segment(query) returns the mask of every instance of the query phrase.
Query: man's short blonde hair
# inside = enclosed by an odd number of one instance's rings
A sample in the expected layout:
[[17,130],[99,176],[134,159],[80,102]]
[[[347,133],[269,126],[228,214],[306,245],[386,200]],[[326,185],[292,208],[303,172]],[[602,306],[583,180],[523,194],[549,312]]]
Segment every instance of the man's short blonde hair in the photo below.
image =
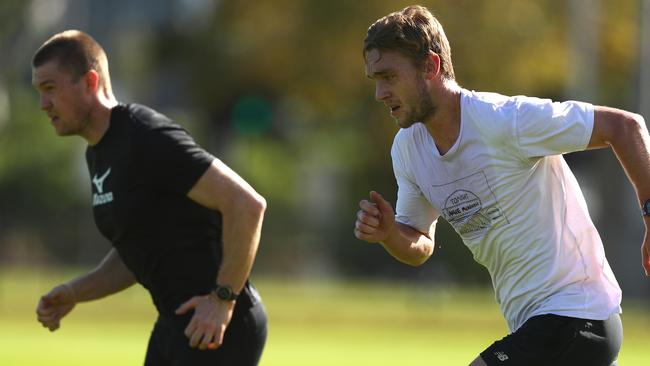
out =
[[430,51],[438,54],[441,60],[441,72],[444,78],[455,81],[455,76],[451,58],[451,51],[449,43],[442,26],[426,7],[415,5],[407,7],[400,11],[394,12],[379,19],[369,27],[364,43],[364,58],[369,50],[375,49],[382,51],[396,51],[410,59],[419,68],[427,58]]

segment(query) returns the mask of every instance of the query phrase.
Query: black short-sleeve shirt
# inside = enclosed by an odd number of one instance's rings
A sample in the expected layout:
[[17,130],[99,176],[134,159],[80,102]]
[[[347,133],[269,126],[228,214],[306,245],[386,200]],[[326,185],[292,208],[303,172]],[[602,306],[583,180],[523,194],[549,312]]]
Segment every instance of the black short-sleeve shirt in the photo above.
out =
[[98,144],[87,147],[86,158],[91,178],[93,212],[96,224],[103,235],[110,240],[124,262],[142,285],[148,289],[159,312],[169,315],[183,302],[198,294],[207,293],[214,283],[221,259],[221,215],[216,211],[208,209],[190,200],[186,195],[210,165],[214,157],[198,146],[184,129],[156,111],[138,104],[120,105],[112,109],[109,128]]

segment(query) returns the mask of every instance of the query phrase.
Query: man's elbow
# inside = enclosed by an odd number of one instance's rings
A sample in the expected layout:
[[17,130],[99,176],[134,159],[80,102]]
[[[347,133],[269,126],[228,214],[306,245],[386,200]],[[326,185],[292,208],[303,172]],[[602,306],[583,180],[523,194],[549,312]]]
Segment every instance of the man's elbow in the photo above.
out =
[[633,118],[641,125],[645,127],[646,126],[646,122],[644,117],[642,115],[635,113],[633,113]]
[[422,265],[423,264],[432,256],[433,252],[433,247],[428,247],[423,249],[422,253],[419,253],[419,255],[413,257],[406,261],[404,262],[414,267],[417,267]]
[[257,211],[260,215],[264,215],[265,212],[267,208],[267,203],[266,199],[262,196],[258,194],[257,194],[255,207]]
[[412,258],[407,261],[405,261],[405,263],[413,267],[418,267],[425,263],[429,258],[429,256],[421,256],[423,257]]
[[617,149],[629,145],[631,141],[637,141],[639,136],[646,138],[648,134],[645,119],[641,115],[627,111],[605,107],[598,107],[594,119],[594,129],[592,133],[592,137],[589,144],[589,148],[600,148],[608,146]]
[[267,203],[265,198],[256,192],[252,192],[247,195],[244,206],[245,205],[249,214],[255,217],[263,217],[267,207]]
[[643,116],[639,114],[633,113],[629,113],[623,120],[623,127],[624,135],[628,140],[630,136],[637,135],[646,135],[648,134],[645,120]]

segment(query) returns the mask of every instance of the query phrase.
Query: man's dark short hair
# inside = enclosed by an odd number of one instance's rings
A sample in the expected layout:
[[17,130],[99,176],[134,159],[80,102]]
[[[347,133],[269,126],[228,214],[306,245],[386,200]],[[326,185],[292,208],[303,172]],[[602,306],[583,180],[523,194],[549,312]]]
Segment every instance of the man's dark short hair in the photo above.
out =
[[53,36],[49,39],[37,50],[32,59],[32,67],[36,68],[50,61],[55,61],[58,65],[59,69],[68,73],[72,76],[74,81],[78,81],[81,77],[91,70],[97,71],[100,77],[100,85],[108,86],[108,65],[106,59],[106,55],[102,47],[92,37],[85,33],[77,30],[67,30]]

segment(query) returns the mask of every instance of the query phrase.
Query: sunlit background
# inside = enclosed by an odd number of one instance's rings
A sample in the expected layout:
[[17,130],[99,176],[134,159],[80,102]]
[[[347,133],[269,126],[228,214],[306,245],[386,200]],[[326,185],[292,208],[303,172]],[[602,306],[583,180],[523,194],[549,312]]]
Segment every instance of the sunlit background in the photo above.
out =
[[[375,189],[394,202],[396,193],[389,152],[396,127],[385,107],[373,100],[374,85],[364,77],[362,43],[368,26],[378,18],[412,3],[399,0],[353,1],[265,0],[255,1],[215,0],[1,0],[0,5],[0,275],[5,275],[0,288],[0,310],[10,306],[16,285],[26,273],[37,277],[43,291],[56,283],[46,280],[49,272],[91,269],[111,247],[97,232],[91,215],[90,182],[84,159],[85,142],[78,137],[57,138],[39,108],[37,94],[32,90],[30,60],[35,50],[54,33],[71,28],[86,31],[103,45],[108,55],[113,86],[118,101],[147,104],[184,125],[201,145],[236,170],[263,195],[269,204],[253,279],[272,282],[261,294],[294,283],[391,283],[458,289],[490,289],[490,279],[446,223],[439,224],[436,254],[421,267],[413,268],[396,262],[381,247],[357,241],[352,232],[358,201]],[[573,99],[622,108],[650,116],[650,0],[443,0],[422,2],[440,19],[450,40],[457,79],[464,88],[514,95],[521,94],[562,100]],[[650,281],[643,275],[639,252],[644,229],[634,191],[611,150],[574,153],[566,157],[583,188],[591,214],[603,238],[609,261],[624,291],[624,300],[643,305],[650,302]],[[34,309],[37,295],[24,305]]]

